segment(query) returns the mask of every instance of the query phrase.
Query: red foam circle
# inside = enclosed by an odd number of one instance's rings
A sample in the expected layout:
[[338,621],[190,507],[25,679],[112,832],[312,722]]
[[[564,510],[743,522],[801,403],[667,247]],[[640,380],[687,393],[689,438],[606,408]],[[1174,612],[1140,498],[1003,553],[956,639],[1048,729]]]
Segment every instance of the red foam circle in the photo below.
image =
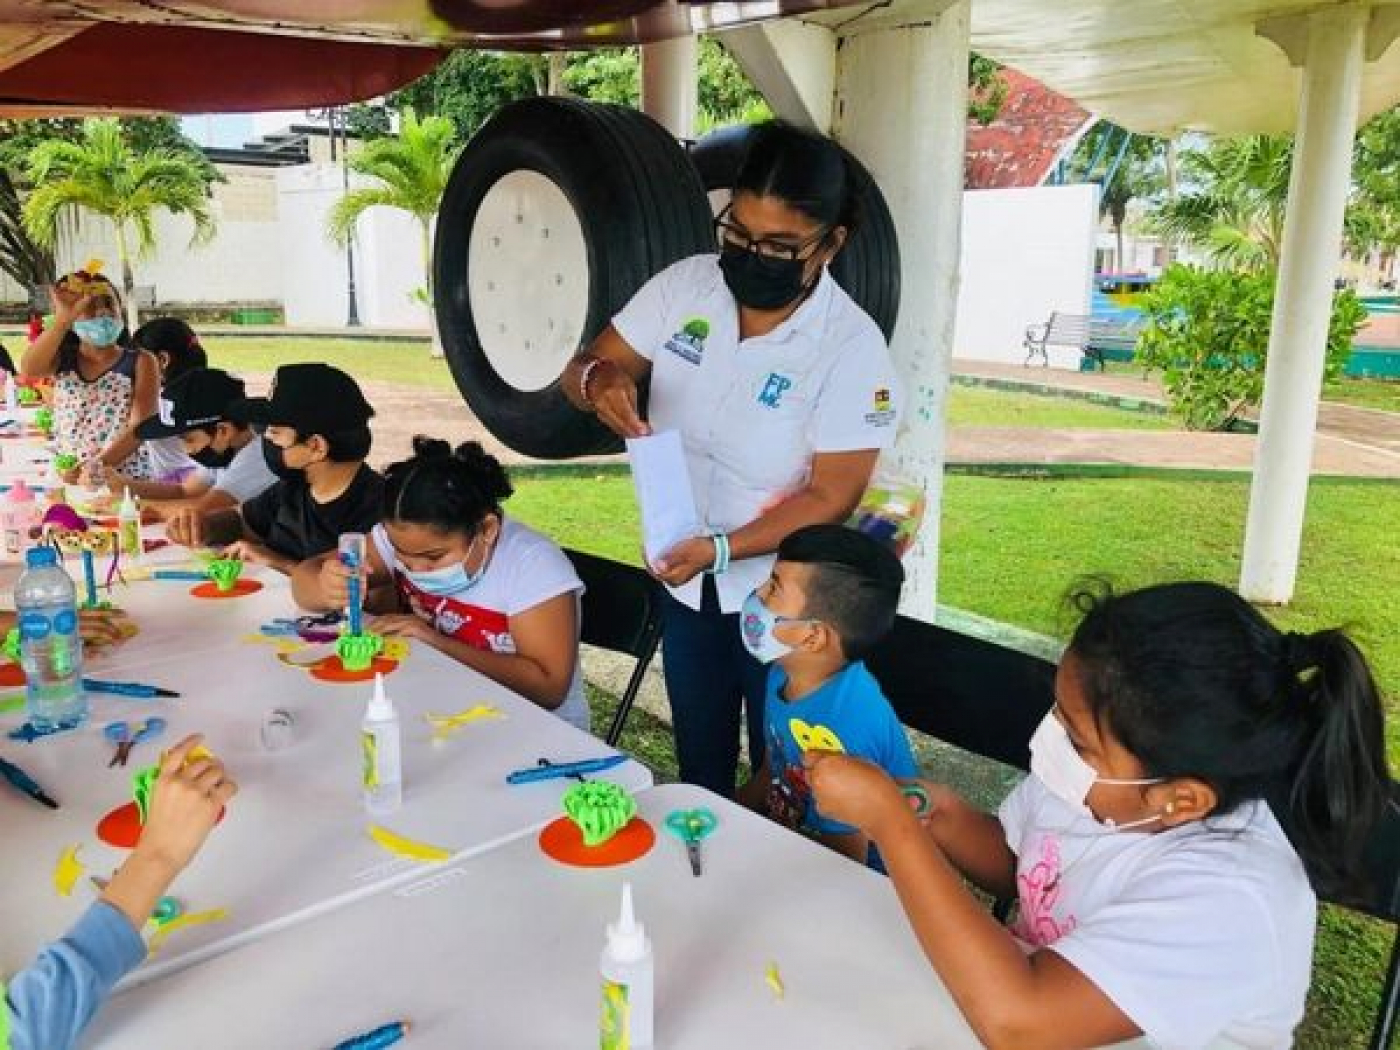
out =
[[6,662],[0,665],[0,687],[16,687],[26,685],[26,676],[21,665],[13,662]]
[[599,846],[589,847],[584,844],[581,829],[565,815],[553,821],[542,830],[538,840],[541,850],[552,859],[562,864],[578,867],[608,867],[624,865],[640,859],[652,849],[656,837],[654,829],[642,817],[635,817],[614,836]]
[[345,668],[340,657],[337,655],[329,657],[309,669],[312,677],[325,682],[341,684],[373,681],[377,674],[388,675],[398,668],[400,662],[376,656],[369,668],[362,671],[350,671]]
[[260,581],[253,579],[239,579],[230,591],[221,591],[214,582],[210,581],[196,585],[190,592],[194,597],[205,599],[220,600],[230,599],[250,595],[262,589],[263,585]]
[[[140,821],[139,810],[134,801],[115,809],[106,815],[99,823],[96,830],[99,839],[113,847],[131,849],[138,844],[144,827]],[[215,823],[221,823],[227,810],[222,807]]]

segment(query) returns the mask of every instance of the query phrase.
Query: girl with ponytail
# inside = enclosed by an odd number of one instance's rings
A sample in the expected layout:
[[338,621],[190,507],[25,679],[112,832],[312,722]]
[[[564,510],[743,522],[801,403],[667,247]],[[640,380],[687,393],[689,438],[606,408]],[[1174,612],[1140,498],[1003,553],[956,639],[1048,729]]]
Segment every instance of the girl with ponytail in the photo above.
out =
[[[1343,632],[1283,633],[1231,590],[1188,581],[1114,595],[1101,586],[1079,590],[1072,600],[1083,617],[1057,670],[1053,706],[1030,742],[1031,773],[994,816],[977,811],[941,785],[924,784],[933,806],[922,820],[912,812],[894,780],[845,755],[809,754],[811,784],[821,812],[861,828],[878,847],[925,953],[987,1046],[1095,1047],[1143,1035],[1159,1047],[1288,1047],[1302,1014],[1309,981],[1318,889],[1331,896],[1362,890],[1361,855],[1369,834],[1390,798],[1380,695],[1361,652]],[[1018,899],[1018,915],[1008,931],[966,890],[962,876],[997,897]]]
[[[589,731],[589,712],[578,662],[579,598],[584,588],[568,558],[550,539],[507,516],[501,506],[514,491],[502,465],[475,441],[452,448],[447,442],[419,436],[413,441],[414,457],[391,465],[385,473],[383,522],[371,532],[366,569],[369,611],[381,613],[371,626],[379,634],[417,639]],[[348,597],[347,572],[333,553],[298,569],[293,578],[298,602],[308,609],[343,609]]]

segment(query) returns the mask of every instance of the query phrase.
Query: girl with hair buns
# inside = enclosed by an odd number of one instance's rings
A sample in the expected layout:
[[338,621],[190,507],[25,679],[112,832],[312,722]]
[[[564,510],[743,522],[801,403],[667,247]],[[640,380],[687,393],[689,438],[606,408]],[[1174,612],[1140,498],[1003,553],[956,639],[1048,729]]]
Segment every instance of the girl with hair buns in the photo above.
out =
[[[366,566],[370,612],[381,613],[371,626],[379,633],[418,640],[489,677],[584,730],[589,730],[589,712],[578,661],[579,598],[584,588],[567,556],[550,539],[506,515],[501,505],[514,492],[503,466],[474,441],[452,448],[447,442],[420,436],[414,440],[414,455],[386,470],[383,521],[371,533]],[[292,576],[297,599],[306,609],[343,609],[348,597],[347,571],[333,554],[300,566]]]

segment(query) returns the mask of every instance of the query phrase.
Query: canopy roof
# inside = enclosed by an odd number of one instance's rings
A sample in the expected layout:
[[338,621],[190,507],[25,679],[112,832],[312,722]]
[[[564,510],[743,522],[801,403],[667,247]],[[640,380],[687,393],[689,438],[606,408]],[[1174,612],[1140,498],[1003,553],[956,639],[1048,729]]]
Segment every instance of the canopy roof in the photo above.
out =
[[[0,111],[14,114],[109,109],[196,112],[304,108],[368,98],[393,89],[429,71],[447,47],[555,49],[650,41],[792,15],[847,32],[920,22],[946,7],[948,0],[899,0],[851,5],[848,0],[766,0],[739,4],[657,0],[162,0],[0,0]],[[1167,132],[1190,128],[1226,133],[1287,130],[1297,110],[1298,74],[1281,49],[1256,31],[1261,23],[1330,6],[1313,0],[972,0],[974,49],[1032,76],[1086,108],[1136,131]],[[1363,117],[1400,102],[1400,48],[1371,54],[1363,91]],[[1400,27],[1400,4],[1379,3],[1373,13],[1373,52]]]

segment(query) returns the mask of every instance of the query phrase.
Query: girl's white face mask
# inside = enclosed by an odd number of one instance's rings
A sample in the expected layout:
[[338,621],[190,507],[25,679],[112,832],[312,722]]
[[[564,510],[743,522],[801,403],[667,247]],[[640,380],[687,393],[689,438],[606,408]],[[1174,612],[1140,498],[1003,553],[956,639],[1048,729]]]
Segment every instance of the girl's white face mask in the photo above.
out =
[[[1164,778],[1136,779],[1103,778],[1077,751],[1067,731],[1052,709],[1044,717],[1030,741],[1031,771],[1051,793],[1069,805],[1092,817],[1087,801],[1088,792],[1096,783],[1114,786],[1146,786],[1164,782]],[[1154,815],[1120,825],[1110,820],[1102,822],[1111,830],[1128,830],[1153,823],[1161,819],[1161,815]]]

